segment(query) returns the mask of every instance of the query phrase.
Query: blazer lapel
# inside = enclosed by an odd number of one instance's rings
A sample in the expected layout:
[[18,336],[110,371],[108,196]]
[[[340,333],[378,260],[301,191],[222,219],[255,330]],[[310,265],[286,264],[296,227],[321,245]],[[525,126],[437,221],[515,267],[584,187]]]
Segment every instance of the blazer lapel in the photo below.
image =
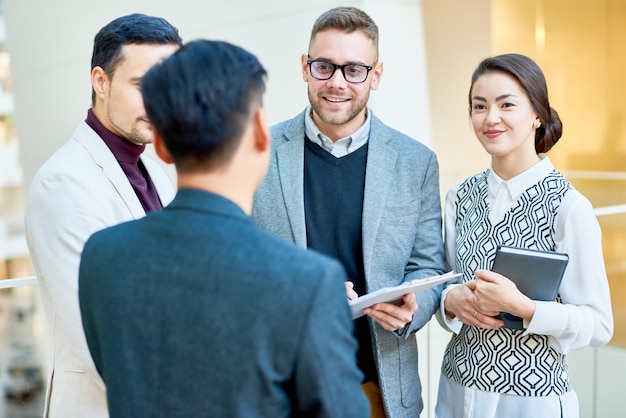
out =
[[[304,202],[304,183],[303,179],[304,173],[304,129],[297,129],[291,132],[285,133],[286,142],[277,147],[276,153],[278,172],[284,200],[288,215],[288,220],[291,227],[295,242],[298,246],[307,247]],[[302,121],[302,127],[305,123]]]
[[389,132],[379,119],[372,115],[372,119],[369,138],[368,153],[366,169],[362,221],[363,258],[366,280],[369,276],[375,241],[384,207],[387,199],[387,195],[393,178],[394,167],[397,159],[397,152],[387,145],[391,138]]
[[77,129],[75,137],[88,151],[94,160],[94,162],[102,168],[104,174],[109,180],[117,191],[120,197],[134,218],[136,219],[144,216],[145,212],[131,185],[122,169],[112,153],[104,142],[84,121]]
[[163,169],[144,152],[140,157],[147,171],[149,176],[153,183],[163,207],[167,206],[171,202],[174,197],[175,191],[172,181],[167,175]]

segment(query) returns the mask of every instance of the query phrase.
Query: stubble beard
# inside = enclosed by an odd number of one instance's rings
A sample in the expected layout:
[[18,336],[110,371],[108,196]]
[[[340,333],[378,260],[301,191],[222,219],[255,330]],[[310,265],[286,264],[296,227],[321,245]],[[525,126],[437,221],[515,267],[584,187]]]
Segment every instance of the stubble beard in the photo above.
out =
[[143,122],[143,118],[136,118],[132,126],[130,131],[126,131],[119,125],[115,121],[112,114],[109,112],[108,118],[113,128],[115,128],[117,134],[122,137],[135,144],[146,145],[153,143],[152,131],[143,132],[139,129],[139,125]]
[[369,91],[363,98],[352,98],[349,108],[345,111],[337,112],[327,111],[323,105],[323,98],[312,93],[310,89],[308,89],[308,95],[312,110],[320,119],[324,123],[329,125],[338,126],[346,124],[358,116],[363,110],[365,108],[369,98]]
[[137,125],[133,125],[131,132],[127,134],[127,138],[133,142],[146,145],[152,144],[153,140],[151,133],[147,135],[138,129]]

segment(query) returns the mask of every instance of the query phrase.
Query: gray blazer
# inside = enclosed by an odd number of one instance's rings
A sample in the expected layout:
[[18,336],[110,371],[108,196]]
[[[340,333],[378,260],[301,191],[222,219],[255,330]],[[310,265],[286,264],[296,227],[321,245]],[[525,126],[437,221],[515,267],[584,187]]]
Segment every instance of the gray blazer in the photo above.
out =
[[[415,140],[385,125],[370,112],[371,126],[366,171],[362,222],[363,256],[366,285],[368,292],[410,280],[441,274],[444,270],[438,165],[435,153]],[[252,217],[263,228],[306,248],[307,242],[305,222],[303,175],[304,164],[305,113],[271,127],[273,149],[269,171],[255,198]],[[439,307],[441,286],[417,295],[418,309],[411,324],[400,332],[390,333],[370,319],[374,351],[387,417],[417,417],[422,410],[421,385],[418,373],[418,358],[415,340],[408,337],[427,323]]]

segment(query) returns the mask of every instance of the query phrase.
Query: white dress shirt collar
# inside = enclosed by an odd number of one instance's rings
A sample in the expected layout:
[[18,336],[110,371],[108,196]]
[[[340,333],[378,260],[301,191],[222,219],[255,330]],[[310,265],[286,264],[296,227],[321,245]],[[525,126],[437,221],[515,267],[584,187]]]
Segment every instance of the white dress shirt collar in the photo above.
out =
[[369,136],[371,121],[369,117],[369,108],[366,108],[366,119],[363,125],[348,137],[342,138],[334,142],[328,137],[323,134],[316,125],[311,115],[312,111],[310,104],[305,111],[305,133],[310,140],[334,156],[338,158],[342,157],[358,149],[367,143]]
[[511,198],[515,199],[525,191],[529,186],[538,182],[554,169],[554,167],[548,156],[542,156],[540,161],[520,174],[508,180],[504,180],[497,175],[492,168],[490,169],[487,181],[489,189],[489,196],[495,196],[502,185],[504,185],[509,191]]
[[490,209],[489,218],[494,224],[500,220],[505,212],[509,210],[513,202],[532,185],[538,182],[555,168],[547,156],[542,156],[540,161],[528,169],[509,180],[504,180],[497,175],[492,168],[490,169],[487,180],[488,188],[488,194],[487,199]]

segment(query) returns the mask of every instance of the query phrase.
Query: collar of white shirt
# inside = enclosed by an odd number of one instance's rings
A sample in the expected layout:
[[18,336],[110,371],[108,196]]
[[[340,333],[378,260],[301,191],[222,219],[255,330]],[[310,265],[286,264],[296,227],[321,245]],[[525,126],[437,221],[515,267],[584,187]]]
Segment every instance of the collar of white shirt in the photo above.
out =
[[541,161],[526,170],[513,178],[508,180],[501,179],[491,168],[487,179],[490,195],[494,197],[501,186],[503,184],[507,187],[511,195],[512,199],[516,199],[520,195],[529,187],[542,179],[552,171],[554,167],[548,156],[542,156]]
[[488,186],[488,193],[487,202],[490,208],[490,218],[493,223],[497,222],[511,206],[514,201],[531,186],[538,182],[551,172],[554,168],[548,156],[542,156],[539,162],[515,177],[505,181],[496,174],[493,169],[490,169],[487,180]]
[[370,131],[371,119],[369,116],[369,108],[366,108],[366,119],[363,125],[348,137],[342,138],[334,142],[328,137],[323,134],[316,125],[312,117],[312,109],[310,105],[306,108],[305,117],[305,133],[310,140],[334,156],[339,158],[355,151],[367,143]]

